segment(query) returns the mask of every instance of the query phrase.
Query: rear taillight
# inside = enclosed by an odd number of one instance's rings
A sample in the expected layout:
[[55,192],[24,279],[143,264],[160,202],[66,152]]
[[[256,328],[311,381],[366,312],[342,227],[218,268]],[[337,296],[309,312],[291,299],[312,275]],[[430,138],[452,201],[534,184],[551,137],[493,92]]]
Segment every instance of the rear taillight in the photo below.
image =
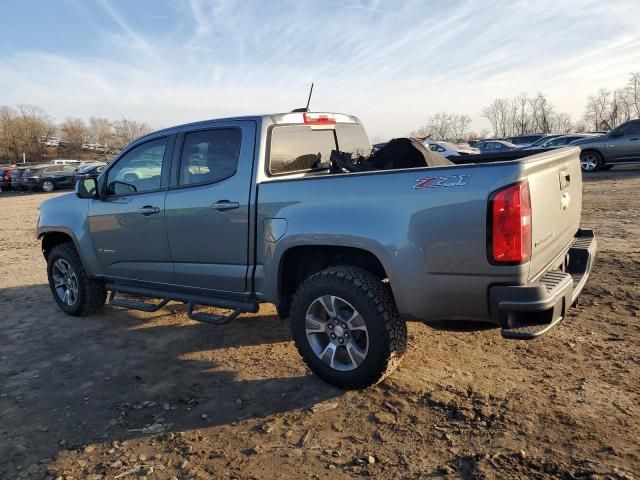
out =
[[490,223],[489,227],[490,239],[490,260],[497,263],[519,264],[528,261],[531,256],[532,220],[530,193],[528,181],[524,181],[504,188],[493,193],[489,198]]

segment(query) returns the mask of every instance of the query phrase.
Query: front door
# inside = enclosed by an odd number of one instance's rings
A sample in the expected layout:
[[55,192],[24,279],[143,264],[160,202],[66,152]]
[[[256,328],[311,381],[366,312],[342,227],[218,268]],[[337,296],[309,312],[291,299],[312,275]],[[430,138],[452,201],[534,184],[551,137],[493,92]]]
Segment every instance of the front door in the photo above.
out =
[[89,226],[94,247],[103,273],[107,276],[156,283],[172,283],[175,279],[165,226],[165,215],[166,177],[163,173],[170,163],[171,142],[169,137],[160,137],[135,146],[118,159],[106,172],[104,196],[100,199],[92,199],[89,208]]
[[177,279],[180,285],[211,291],[242,293],[248,289],[247,282],[249,247],[249,234],[250,194],[256,124],[247,120],[222,124],[218,127],[195,131],[187,131],[181,136],[182,144],[181,153],[175,169],[175,184],[166,196],[166,220],[168,237]]
[[621,127],[623,135],[608,140],[607,143],[611,140],[614,145],[611,149],[613,154],[613,161],[617,162],[640,161],[640,121],[633,121]]

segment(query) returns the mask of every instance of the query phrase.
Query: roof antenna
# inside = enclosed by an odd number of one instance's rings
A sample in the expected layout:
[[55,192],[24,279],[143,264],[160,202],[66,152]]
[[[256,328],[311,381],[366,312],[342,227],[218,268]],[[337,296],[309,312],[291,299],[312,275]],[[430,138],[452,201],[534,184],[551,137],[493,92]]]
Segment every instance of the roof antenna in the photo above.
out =
[[298,108],[291,111],[293,112],[307,112],[309,111],[309,107],[312,94],[314,85],[313,81],[310,88],[310,90],[306,107],[302,108]]

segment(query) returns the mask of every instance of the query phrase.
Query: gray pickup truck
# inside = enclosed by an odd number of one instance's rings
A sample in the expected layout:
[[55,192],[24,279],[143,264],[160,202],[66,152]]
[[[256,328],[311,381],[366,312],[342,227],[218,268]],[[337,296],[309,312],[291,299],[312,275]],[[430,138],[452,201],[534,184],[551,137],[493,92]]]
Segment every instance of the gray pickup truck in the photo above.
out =
[[613,129],[604,135],[580,139],[572,142],[571,145],[575,145],[581,148],[580,158],[583,171],[588,172],[594,172],[598,170],[607,170],[616,165],[640,162],[640,120],[630,120]]
[[[581,228],[582,182],[578,147],[521,157],[476,155],[470,164],[360,172],[336,171],[323,162],[335,153],[359,156],[371,153],[370,141],[358,119],[350,115],[300,112],[213,120],[163,129],[132,142],[97,179],[79,180],[74,193],[47,200],[41,204],[37,235],[41,238],[51,291],[60,309],[73,316],[97,312],[107,301],[116,306],[153,311],[171,301],[186,302],[191,319],[224,325],[243,312],[256,312],[260,303],[275,303],[280,317],[290,319],[293,338],[302,357],[319,377],[342,388],[362,388],[382,380],[397,364],[406,349],[406,321],[478,320],[495,322],[507,338],[530,339],[545,332],[561,320],[574,303],[588,278],[597,246],[592,230]],[[231,310],[226,316],[198,311],[198,306],[213,306]]]

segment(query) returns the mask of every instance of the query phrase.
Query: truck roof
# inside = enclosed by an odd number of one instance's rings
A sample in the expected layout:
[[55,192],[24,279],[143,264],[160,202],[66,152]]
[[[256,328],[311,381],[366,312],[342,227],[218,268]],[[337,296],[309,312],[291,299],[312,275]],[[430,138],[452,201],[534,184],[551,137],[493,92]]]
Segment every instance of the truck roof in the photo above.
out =
[[[356,116],[341,113],[325,112],[287,112],[285,113],[279,113],[250,115],[216,118],[186,123],[169,127],[151,132],[137,139],[136,141],[143,139],[149,136],[153,136],[163,132],[168,132],[177,129],[187,127],[196,127],[204,125],[214,121],[222,121],[253,120],[255,121],[268,119],[275,124],[317,124],[313,119],[330,118],[333,120],[329,123],[344,123],[359,124],[360,120]],[[307,118],[312,116],[312,119]]]

